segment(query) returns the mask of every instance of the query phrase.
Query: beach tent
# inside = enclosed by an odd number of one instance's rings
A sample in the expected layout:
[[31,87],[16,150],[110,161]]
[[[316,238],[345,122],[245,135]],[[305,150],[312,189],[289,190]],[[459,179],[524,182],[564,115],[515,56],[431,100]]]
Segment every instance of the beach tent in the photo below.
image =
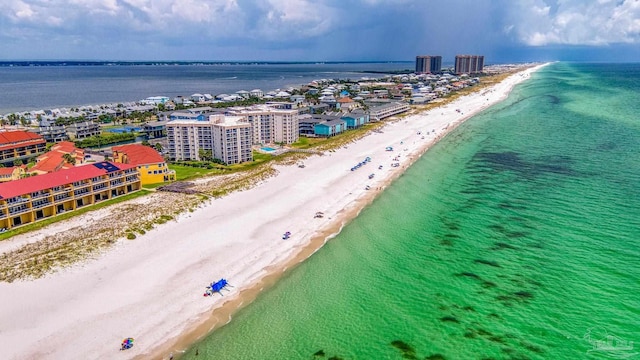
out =
[[129,337],[130,338],[125,338],[122,342],[120,350],[125,350],[129,349],[133,346],[134,342],[134,339]]

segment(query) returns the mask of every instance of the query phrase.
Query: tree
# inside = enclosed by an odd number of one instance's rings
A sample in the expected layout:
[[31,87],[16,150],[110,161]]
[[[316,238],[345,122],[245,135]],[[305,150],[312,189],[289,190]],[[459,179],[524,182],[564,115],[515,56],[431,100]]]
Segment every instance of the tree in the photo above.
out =
[[199,157],[201,161],[209,161],[213,160],[212,150],[208,150],[200,149],[198,153]]
[[154,147],[158,152],[162,152],[163,148],[162,144],[159,142],[157,142],[154,146]]
[[66,153],[61,157],[68,163],[74,165],[76,164],[76,160],[71,154],[67,153]]
[[143,140],[141,143],[141,145],[146,146],[152,147],[150,146],[152,146],[149,142],[148,140]]

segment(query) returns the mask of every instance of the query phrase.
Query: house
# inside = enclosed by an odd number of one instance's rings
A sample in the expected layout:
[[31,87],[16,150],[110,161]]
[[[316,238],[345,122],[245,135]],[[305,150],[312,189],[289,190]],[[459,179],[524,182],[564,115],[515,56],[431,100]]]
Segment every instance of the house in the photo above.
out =
[[23,166],[19,166],[0,168],[0,182],[4,182],[17,180],[21,178],[25,175],[25,165],[21,165]]
[[150,139],[165,137],[166,135],[166,125],[168,121],[155,121],[146,123],[142,126],[142,130],[147,136]]
[[249,91],[244,90],[240,90],[236,92],[236,94],[244,99],[248,99],[251,96]]
[[320,122],[314,125],[314,131],[317,136],[325,137],[329,137],[334,136],[346,130],[346,121],[339,119],[325,120]]
[[195,93],[190,96],[190,100],[194,102],[195,103],[201,103],[205,101],[205,97],[204,95],[199,93]]
[[35,133],[21,130],[0,132],[0,163],[13,165],[16,160],[27,160],[45,152],[46,141],[43,137]]
[[85,121],[83,122],[78,122],[70,124],[66,129],[69,136],[75,139],[82,139],[87,138],[93,136],[99,135],[101,132],[100,126],[92,121]]
[[330,108],[328,104],[322,103],[321,104],[315,105],[310,106],[309,108],[311,113],[314,114],[318,114],[322,113]]
[[105,162],[101,162],[26,178],[0,184],[0,228],[10,229],[14,227],[54,216],[64,212],[70,211],[136,191],[141,189],[139,173],[135,166]]
[[361,112],[352,112],[342,116],[341,119],[346,122],[347,129],[352,129],[357,128],[369,122],[369,114],[359,111]]
[[251,97],[260,98],[262,98],[264,96],[264,92],[262,90],[258,89],[254,89],[249,92]]
[[135,165],[140,173],[141,184],[144,185],[164,182],[169,181],[175,181],[175,170],[168,169],[166,162],[162,155],[152,147],[136,144],[131,144],[127,145],[115,146],[112,149],[114,162],[124,164]]
[[53,143],[68,140],[69,137],[64,126],[62,125],[55,125],[55,122],[44,119],[39,122],[39,127],[34,131],[44,138],[46,142]]
[[52,146],[50,150],[44,154],[40,155],[36,160],[36,164],[29,169],[27,173],[40,175],[57,171],[71,168],[84,162],[84,150],[75,147],[74,143],[67,141],[63,141]]
[[355,108],[359,106],[359,104],[355,102],[355,101],[348,97],[342,97],[337,100],[336,101],[336,108],[343,111],[350,111]]

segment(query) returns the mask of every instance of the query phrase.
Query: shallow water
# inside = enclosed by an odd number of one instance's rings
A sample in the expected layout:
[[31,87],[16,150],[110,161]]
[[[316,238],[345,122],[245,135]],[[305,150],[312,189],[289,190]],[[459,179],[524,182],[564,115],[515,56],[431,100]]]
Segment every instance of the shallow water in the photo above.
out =
[[518,86],[506,101],[469,120],[430,150],[337,236],[303,264],[290,271],[271,289],[233,317],[233,321],[191,348],[182,358],[249,359],[504,359],[554,359],[609,358],[634,352],[603,348],[594,341],[613,336],[622,341],[640,341],[640,151],[640,102],[640,65],[555,63],[537,72],[531,80]]

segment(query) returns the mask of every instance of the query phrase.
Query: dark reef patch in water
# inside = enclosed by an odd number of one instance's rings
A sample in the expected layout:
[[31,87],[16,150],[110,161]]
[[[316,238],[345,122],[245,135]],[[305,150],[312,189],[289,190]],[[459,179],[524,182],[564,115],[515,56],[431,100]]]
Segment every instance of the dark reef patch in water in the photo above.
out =
[[501,267],[497,262],[488,260],[480,259],[476,259],[475,258],[474,263],[479,264],[486,265],[499,268],[500,267]]
[[446,360],[446,358],[441,354],[433,354],[426,357],[425,360]]
[[526,232],[520,231],[515,231],[513,232],[507,232],[506,235],[509,238],[519,238],[526,237],[528,234]]
[[513,172],[527,179],[539,176],[547,173],[565,175],[576,175],[570,166],[571,162],[569,158],[565,156],[550,156],[542,158],[535,162],[524,160],[518,153],[510,151],[504,152],[477,152],[474,157],[474,162],[479,163],[497,172],[508,171]]
[[497,287],[497,283],[496,285],[494,282],[483,280],[482,283],[482,287],[485,288],[493,288]]
[[472,278],[478,280],[482,280],[480,276],[474,273],[468,272],[463,272],[455,274],[455,276],[462,277],[467,277]]
[[452,316],[445,316],[441,318],[440,319],[441,322],[445,322],[460,323],[460,321],[456,318]]
[[490,248],[490,250],[502,250],[506,249],[511,250],[519,250],[518,248],[512,245],[502,242],[496,242],[493,247]]
[[400,340],[395,340],[391,342],[391,345],[400,351],[402,355],[402,358],[407,359],[417,359],[416,352],[414,348],[410,345]]

